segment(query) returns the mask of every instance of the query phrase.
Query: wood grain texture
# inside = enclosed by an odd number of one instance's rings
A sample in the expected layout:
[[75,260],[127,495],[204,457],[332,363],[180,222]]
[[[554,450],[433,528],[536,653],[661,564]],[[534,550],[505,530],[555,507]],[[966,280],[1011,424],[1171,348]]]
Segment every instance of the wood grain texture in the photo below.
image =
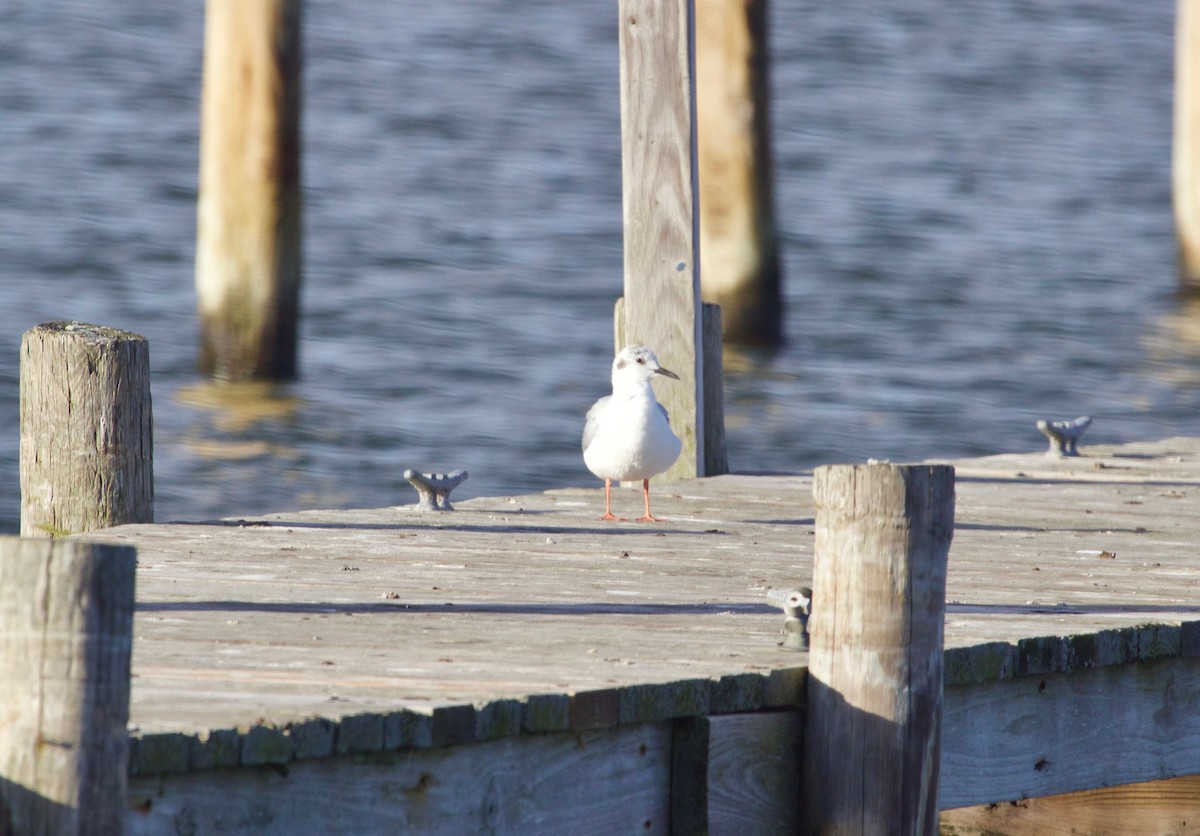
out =
[[298,762],[283,769],[239,769],[131,781],[130,836],[179,833],[262,834],[430,834],[629,833],[662,834],[669,833],[670,723],[636,725],[609,730],[511,738],[469,746]]
[[1000,836],[1004,834],[1038,834],[1042,836],[1157,836],[1193,836],[1200,833],[1200,774],[1185,777],[1128,785],[1108,787],[1076,793],[985,805],[942,812],[941,820],[941,836]]
[[709,717],[708,788],[708,833],[715,834],[794,834],[800,822],[800,797],[795,780],[801,765],[802,714],[794,711],[782,711]]
[[1029,798],[1200,772],[1200,661],[1193,657],[1178,657],[1132,664],[948,688],[945,700],[941,804],[945,809]]
[[293,377],[296,366],[296,334],[301,276],[302,208],[300,150],[302,0],[259,0],[251,4],[230,0],[207,0],[201,107],[201,141],[196,270],[200,333],[200,369],[221,380],[277,379]]
[[824,466],[814,472],[814,497],[817,506],[804,771],[820,779],[804,782],[804,832],[895,833],[935,833],[937,824],[938,774],[942,695],[943,624],[948,553],[954,528],[954,470],[950,466],[865,465]]
[[82,541],[0,538],[0,831],[24,834],[109,834],[122,832],[125,810],[135,553],[131,547],[90,544]]
[[624,258],[625,335],[628,342],[641,342],[653,348],[663,365],[677,373],[681,379],[655,390],[671,415],[673,428],[683,441],[683,453],[662,479],[679,479],[703,474],[704,451],[701,313],[693,66],[694,44],[692,0],[621,0],[619,6]]
[[797,832],[800,808],[797,781],[800,765],[803,716],[795,710],[681,719],[674,724],[671,793],[672,834],[791,834]]
[[20,359],[20,446],[21,536],[45,537],[153,521],[153,457],[149,351],[145,337],[117,329],[71,322],[52,322],[37,326],[23,334]]
[[703,299],[721,306],[725,317],[724,337],[731,342],[756,345],[778,345],[782,339],[781,269],[776,240],[769,111],[767,0],[696,0],[696,44],[697,134]]

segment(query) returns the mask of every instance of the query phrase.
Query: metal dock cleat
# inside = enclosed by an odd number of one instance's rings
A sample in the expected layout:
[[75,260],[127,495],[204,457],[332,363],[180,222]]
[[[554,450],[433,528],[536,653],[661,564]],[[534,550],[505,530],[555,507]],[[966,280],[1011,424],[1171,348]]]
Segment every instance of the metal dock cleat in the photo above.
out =
[[449,493],[468,478],[468,472],[464,469],[459,469],[446,474],[420,473],[412,469],[406,469],[402,475],[417,491],[420,498],[416,506],[417,510],[448,511],[454,510],[449,500]]
[[1078,456],[1077,443],[1079,438],[1092,422],[1092,418],[1088,416],[1081,416],[1071,421],[1061,421],[1049,422],[1045,420],[1038,420],[1036,426],[1050,441],[1050,446],[1045,455],[1058,458]]
[[768,602],[785,612],[784,632],[785,636],[781,646],[785,649],[804,651],[809,650],[809,637],[807,625],[811,612],[812,590],[807,587],[788,590],[774,590],[767,593]]

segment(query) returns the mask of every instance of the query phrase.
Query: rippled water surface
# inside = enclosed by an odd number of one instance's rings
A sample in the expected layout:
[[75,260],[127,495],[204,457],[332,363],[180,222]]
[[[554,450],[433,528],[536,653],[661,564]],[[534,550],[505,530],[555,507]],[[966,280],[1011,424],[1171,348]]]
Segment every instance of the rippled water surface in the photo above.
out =
[[[192,519],[313,507],[393,505],[416,498],[400,475],[406,466],[471,470],[455,498],[595,484],[578,454],[582,415],[607,386],[613,303],[622,286],[616,3],[529,2],[516,14],[501,0],[435,3],[310,1],[305,24],[305,270],[300,381],[276,389],[212,387],[195,375],[194,248],[203,3],[15,1],[0,8],[0,530],[16,530],[19,509],[17,351],[22,331],[50,319],[78,319],[135,330],[150,339],[153,375],[157,519]],[[730,462],[736,470],[797,470],[828,462],[980,454],[1041,448],[1035,419],[1096,416],[1085,441],[1129,441],[1200,432],[1200,314],[1176,299],[1169,171],[1173,2],[1109,0],[918,0],[887,10],[861,0],[829,3],[776,0],[771,7],[778,212],[784,253],[788,346],[775,355],[727,357],[726,410]]]

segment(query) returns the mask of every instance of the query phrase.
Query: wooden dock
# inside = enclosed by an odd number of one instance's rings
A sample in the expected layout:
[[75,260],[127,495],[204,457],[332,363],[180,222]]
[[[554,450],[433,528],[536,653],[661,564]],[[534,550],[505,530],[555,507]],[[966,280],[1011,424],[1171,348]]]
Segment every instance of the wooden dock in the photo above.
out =
[[[713,828],[763,832],[794,827],[795,768],[807,655],[781,648],[783,613],[768,603],[767,592],[811,583],[815,516],[811,476],[733,475],[663,484],[655,494],[663,524],[601,523],[602,491],[577,489],[458,502],[453,513],[421,513],[406,507],[274,514],[247,520],[121,526],[99,538],[135,545],[138,555],[131,708],[132,832],[239,832],[373,832],[403,825],[431,832],[687,832],[682,823],[695,814]],[[1200,773],[1200,611],[1200,439],[1171,439],[1123,446],[1087,446],[1079,458],[1051,459],[1040,452],[955,461],[957,505],[948,573],[940,807],[944,810]],[[685,772],[703,769],[699,807],[680,808]],[[696,744],[705,756],[685,769],[679,757]],[[635,510],[639,497],[619,491],[613,505]]]

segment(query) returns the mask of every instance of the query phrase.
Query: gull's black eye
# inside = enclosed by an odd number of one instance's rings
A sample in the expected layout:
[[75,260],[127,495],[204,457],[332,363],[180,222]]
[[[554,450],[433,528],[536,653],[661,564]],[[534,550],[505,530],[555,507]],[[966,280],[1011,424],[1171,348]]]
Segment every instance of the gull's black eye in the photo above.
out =
[[641,357],[636,358],[636,362],[640,364],[644,364],[645,362],[645,358]]

